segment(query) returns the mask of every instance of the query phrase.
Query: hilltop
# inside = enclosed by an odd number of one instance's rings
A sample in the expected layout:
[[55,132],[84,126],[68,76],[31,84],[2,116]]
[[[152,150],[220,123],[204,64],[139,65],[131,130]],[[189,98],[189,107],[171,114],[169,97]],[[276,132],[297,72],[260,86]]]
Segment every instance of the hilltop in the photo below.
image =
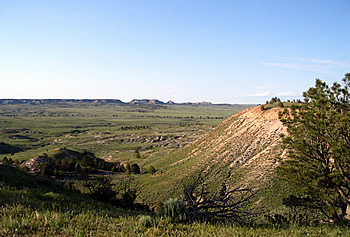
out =
[[[146,188],[151,185],[154,190],[159,190],[158,195],[162,198],[166,199],[168,195],[179,195],[182,189],[182,185],[188,181],[200,175],[205,179],[208,184],[212,184],[213,187],[217,187],[224,182],[234,186],[242,185],[252,187],[266,187],[270,184],[277,166],[279,158],[283,158],[287,155],[282,146],[281,134],[286,133],[286,129],[278,118],[278,114],[281,108],[274,108],[262,110],[260,106],[252,107],[233,115],[193,143],[167,156],[151,163],[156,167],[162,167],[161,172],[148,179],[143,179]],[[152,200],[155,196],[149,198]]]
[[72,103],[76,104],[80,104],[103,105],[109,104],[128,105],[179,105],[210,106],[214,106],[216,105],[221,106],[223,105],[228,106],[231,104],[214,104],[210,102],[205,101],[199,102],[192,102],[176,103],[171,100],[164,102],[157,99],[134,99],[129,102],[124,102],[118,99],[0,99],[0,105],[13,105],[17,104],[32,105],[48,105],[46,104],[55,105],[72,104]]

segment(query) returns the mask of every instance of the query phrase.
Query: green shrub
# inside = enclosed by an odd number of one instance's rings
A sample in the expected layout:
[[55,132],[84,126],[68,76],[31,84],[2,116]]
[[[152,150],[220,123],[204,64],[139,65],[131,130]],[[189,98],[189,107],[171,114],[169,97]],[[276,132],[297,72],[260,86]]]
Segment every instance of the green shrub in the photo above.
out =
[[140,168],[138,164],[132,164],[130,168],[131,173],[136,174],[140,174]]
[[40,164],[40,172],[42,176],[51,176],[52,174],[52,168],[48,162],[47,162]]
[[64,188],[65,188],[70,191],[74,191],[74,187],[73,183],[69,180],[66,180],[64,184]]
[[139,159],[141,158],[141,154],[140,154],[139,150],[137,150],[135,151],[136,155],[136,158]]
[[163,207],[164,214],[166,217],[170,217],[172,220],[173,221],[178,222],[182,222],[189,221],[190,219],[190,214],[188,210],[187,210],[184,202],[180,200],[170,198],[164,202]]
[[10,163],[7,157],[4,157],[2,161],[2,164],[6,165],[10,165]]
[[89,191],[90,196],[96,200],[107,202],[112,198],[115,197],[116,193],[113,189],[113,185],[111,181],[110,177],[96,177],[95,179],[85,180],[84,185]]
[[164,207],[164,203],[160,200],[158,200],[155,205],[155,211],[160,212],[162,212]]
[[137,223],[138,226],[141,227],[148,228],[152,226],[154,222],[152,217],[147,215],[148,216],[142,215],[141,215],[138,220]]
[[148,170],[149,173],[154,174],[156,171],[157,170],[153,167],[155,166],[150,166]]

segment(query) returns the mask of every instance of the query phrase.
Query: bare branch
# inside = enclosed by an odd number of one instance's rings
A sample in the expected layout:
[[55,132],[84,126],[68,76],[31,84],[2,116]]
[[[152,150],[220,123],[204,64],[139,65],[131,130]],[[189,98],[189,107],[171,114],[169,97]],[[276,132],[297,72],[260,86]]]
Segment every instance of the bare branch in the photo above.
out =
[[207,191],[206,186],[202,178],[199,178],[192,184],[184,187],[184,195],[183,200],[185,204],[188,209],[196,214],[203,216],[209,216],[223,218],[241,219],[245,219],[253,216],[257,214],[253,210],[251,207],[252,199],[255,198],[256,193],[257,192],[250,188],[242,188],[241,186],[231,189],[224,183],[218,193],[211,194]]

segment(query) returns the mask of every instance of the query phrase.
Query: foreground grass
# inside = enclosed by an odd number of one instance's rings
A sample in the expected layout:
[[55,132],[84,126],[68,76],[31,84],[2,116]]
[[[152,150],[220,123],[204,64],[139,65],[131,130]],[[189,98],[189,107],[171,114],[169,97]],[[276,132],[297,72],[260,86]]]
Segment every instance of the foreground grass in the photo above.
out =
[[135,222],[135,218],[141,213],[134,211],[128,211],[95,201],[88,197],[75,193],[69,192],[62,187],[51,180],[32,176],[25,173],[12,167],[0,165],[0,235],[4,236],[15,235],[36,235],[40,236],[45,235],[50,236],[61,235],[76,236],[83,235],[100,236],[109,233],[131,234],[135,231],[132,226]]
[[[33,176],[12,167],[0,165],[0,236],[7,236],[307,236],[350,236],[350,229],[344,226],[324,225],[316,227],[308,227],[290,226],[280,227],[269,225],[240,225],[232,223],[193,223],[189,224],[173,223],[168,219],[163,217],[158,217],[149,213],[121,209],[93,200],[89,197],[67,191],[60,185],[49,179]],[[153,215],[153,224],[147,228],[137,224],[141,215]]]
[[267,227],[255,227],[228,225],[224,225],[218,224],[216,225],[199,223],[195,223],[191,225],[175,225],[171,226],[169,225],[165,228],[161,229],[156,227],[150,228],[146,230],[139,235],[144,236],[257,236],[255,237],[262,236],[349,236],[350,232],[346,228],[342,227],[336,227],[332,226],[328,227],[324,226],[320,227],[305,227],[291,226],[287,228]]

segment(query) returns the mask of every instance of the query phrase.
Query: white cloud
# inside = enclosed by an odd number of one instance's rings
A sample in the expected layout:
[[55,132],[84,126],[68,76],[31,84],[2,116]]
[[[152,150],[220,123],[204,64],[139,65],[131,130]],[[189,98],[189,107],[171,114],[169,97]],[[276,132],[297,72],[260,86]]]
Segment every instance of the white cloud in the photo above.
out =
[[290,61],[292,61],[287,63],[271,62],[263,62],[262,64],[266,65],[267,66],[276,67],[294,70],[305,71],[310,71],[320,73],[324,73],[328,74],[332,73],[332,69],[348,67],[350,67],[350,63],[346,62],[331,60],[316,59],[304,58],[292,58],[284,57],[282,58]]
[[329,69],[333,68],[327,65],[321,65],[315,64],[311,65],[307,65],[295,63],[277,63],[267,62],[263,62],[263,64],[268,66],[277,67],[288,69],[303,71],[309,71],[321,73],[331,73],[331,71]]
[[271,93],[267,91],[265,92],[253,94],[248,95],[248,97],[267,97],[271,96]]
[[276,94],[276,96],[299,96],[299,94],[295,92],[283,92]]
[[333,65],[339,67],[349,67],[350,65],[350,63],[339,61],[329,60],[315,59],[303,58],[299,58],[296,60],[302,61],[314,63],[323,64]]
[[0,88],[0,99],[3,98],[5,98],[7,95],[7,89],[3,88]]
[[257,93],[248,95],[248,97],[276,97],[274,96],[285,97],[289,96],[292,97],[300,97],[301,95],[299,93],[295,92],[284,92],[276,93],[272,93],[268,91],[264,91],[266,92]]

